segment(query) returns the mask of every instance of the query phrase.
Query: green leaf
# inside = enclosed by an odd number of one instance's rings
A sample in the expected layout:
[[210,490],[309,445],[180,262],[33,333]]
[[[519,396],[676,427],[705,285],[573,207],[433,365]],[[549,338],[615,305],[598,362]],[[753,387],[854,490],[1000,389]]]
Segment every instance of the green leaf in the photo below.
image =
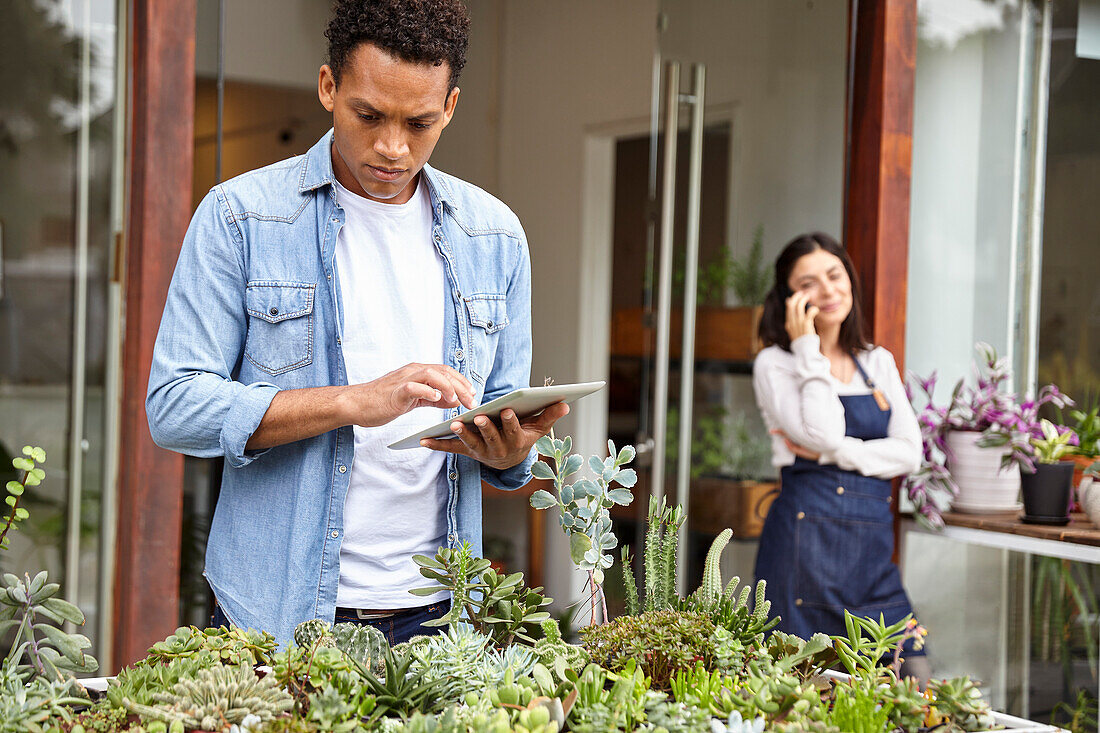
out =
[[55,613],[65,620],[77,625],[83,625],[85,622],[85,617],[78,607],[69,602],[59,598],[49,598],[42,602],[42,606]]
[[616,504],[624,506],[628,505],[633,501],[634,497],[633,493],[629,489],[623,488],[618,489],[614,489],[608,492],[608,498]]
[[597,585],[603,585],[604,581],[604,573],[602,569],[597,568],[593,572],[593,579]]
[[544,693],[551,692],[556,688],[549,670],[543,664],[536,662],[531,673],[535,681]]
[[[9,482],[8,493],[16,497],[21,496],[24,492],[24,486],[17,482]],[[9,485],[14,483],[14,486]],[[29,483],[29,476],[28,481]]]
[[25,485],[31,487],[40,485],[41,480],[36,477],[33,473],[28,472],[25,478]]
[[41,480],[45,478],[45,471],[42,469],[37,467],[32,469],[30,473],[37,479],[41,481]]
[[422,567],[427,567],[439,570],[445,570],[445,566],[435,559],[425,555],[416,554],[411,557],[416,563]]
[[44,463],[46,460],[46,452],[40,447],[34,447],[31,457],[38,463]]
[[429,596],[448,589],[440,586],[431,587],[410,589],[408,593],[418,596]]
[[531,469],[532,476],[537,479],[548,480],[554,480],[555,476],[553,471],[549,465],[541,461],[537,461],[532,464]]
[[9,492],[22,489],[22,484],[18,481],[13,480],[9,480],[6,484],[6,490]]
[[621,466],[632,461],[636,454],[634,447],[630,445],[625,445],[620,451],[616,459],[616,463]]
[[16,496],[8,495],[10,496],[5,497],[5,502],[10,506],[14,507],[18,500]]
[[29,511],[22,507],[15,507],[15,518],[18,520],[26,520],[29,516]]
[[14,468],[24,471],[30,471],[34,466],[34,462],[25,458],[15,457],[12,462]]
[[633,469],[622,469],[615,475],[613,480],[623,487],[628,489],[636,485],[637,481],[637,472]]
[[592,544],[591,540],[587,535],[577,532],[570,535],[570,554],[572,559],[575,564],[581,564],[584,560],[585,553],[591,548]]
[[30,445],[22,447],[22,454],[29,457],[33,455],[34,450]]
[[70,638],[70,636],[60,629],[49,624],[40,623],[35,625],[35,629],[43,633],[52,644],[56,647],[58,651],[74,664],[81,664],[83,661],[83,655],[77,640]]
[[530,500],[530,505],[536,509],[547,509],[558,505],[558,503],[554,496],[548,492],[540,489],[532,493]]
[[568,476],[574,474],[580,470],[583,460],[580,455],[574,455],[570,455],[566,460],[563,472],[563,476]]
[[539,455],[547,457],[553,456],[554,452],[553,440],[547,435],[539,439],[535,444],[535,448]]

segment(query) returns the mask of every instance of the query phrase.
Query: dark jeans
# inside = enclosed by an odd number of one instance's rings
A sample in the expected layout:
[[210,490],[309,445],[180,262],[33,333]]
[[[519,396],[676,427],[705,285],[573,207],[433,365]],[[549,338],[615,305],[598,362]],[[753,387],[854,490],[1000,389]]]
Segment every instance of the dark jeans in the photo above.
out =
[[[352,623],[372,626],[382,632],[391,646],[408,640],[414,635],[430,635],[440,633],[444,627],[422,627],[423,622],[444,617],[449,611],[449,601],[442,601],[431,605],[404,610],[386,618],[365,620],[359,618],[353,614],[336,614],[334,623]],[[231,626],[218,604],[215,604],[211,627]]]

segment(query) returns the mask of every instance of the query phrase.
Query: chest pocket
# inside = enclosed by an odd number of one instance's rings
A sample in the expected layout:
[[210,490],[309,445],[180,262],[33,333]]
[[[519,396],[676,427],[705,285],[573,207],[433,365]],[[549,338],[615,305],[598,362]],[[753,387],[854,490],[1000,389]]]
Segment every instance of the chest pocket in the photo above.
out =
[[310,364],[312,360],[313,336],[313,310],[316,285],[296,282],[254,281],[246,285],[246,308],[249,318],[245,350],[245,357],[258,368],[272,375],[277,375]]
[[469,319],[471,339],[468,351],[472,352],[470,364],[471,375],[483,384],[491,370],[495,360],[496,344],[499,334],[509,323],[506,304],[506,296],[498,294],[479,294],[466,297],[465,301]]

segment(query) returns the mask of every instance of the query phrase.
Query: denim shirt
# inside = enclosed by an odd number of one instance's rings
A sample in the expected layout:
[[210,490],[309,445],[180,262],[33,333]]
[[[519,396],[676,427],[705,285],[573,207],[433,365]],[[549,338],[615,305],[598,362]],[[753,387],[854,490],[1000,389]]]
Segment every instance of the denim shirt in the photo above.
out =
[[[344,531],[344,505],[354,457],[353,428],[348,426],[273,449],[252,451],[245,448],[278,390],[348,384],[341,344],[340,282],[333,253],[344,215],[335,193],[330,131],[305,154],[250,172],[214,187],[199,205],[189,226],[172,281],[154,351],[146,404],[151,435],[158,445],[193,456],[226,458],[222,486],[210,528],[204,573],[229,621],[238,626],[267,630],[284,644],[300,621],[312,618],[333,619],[339,578],[339,553]],[[529,384],[531,359],[530,262],[525,235],[515,214],[483,190],[426,166],[423,170],[433,208],[433,238],[445,268],[444,362],[471,380],[479,404]],[[517,489],[529,480],[534,451],[518,466],[498,472],[464,456],[447,455],[447,544],[467,542],[481,555],[481,478],[502,489]],[[383,323],[378,328],[407,328],[405,323]]]

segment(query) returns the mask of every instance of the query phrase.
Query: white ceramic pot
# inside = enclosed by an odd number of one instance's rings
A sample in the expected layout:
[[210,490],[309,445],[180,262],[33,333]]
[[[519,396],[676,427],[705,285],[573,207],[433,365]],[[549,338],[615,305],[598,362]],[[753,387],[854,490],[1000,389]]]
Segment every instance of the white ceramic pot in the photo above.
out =
[[1019,510],[1020,476],[1019,466],[1013,465],[1007,469],[1001,469],[1001,461],[1007,449],[1001,447],[982,447],[976,444],[982,433],[974,431],[952,431],[947,432],[946,441],[950,450],[946,466],[958,486],[960,492],[952,503],[952,508],[959,512],[979,513]]

